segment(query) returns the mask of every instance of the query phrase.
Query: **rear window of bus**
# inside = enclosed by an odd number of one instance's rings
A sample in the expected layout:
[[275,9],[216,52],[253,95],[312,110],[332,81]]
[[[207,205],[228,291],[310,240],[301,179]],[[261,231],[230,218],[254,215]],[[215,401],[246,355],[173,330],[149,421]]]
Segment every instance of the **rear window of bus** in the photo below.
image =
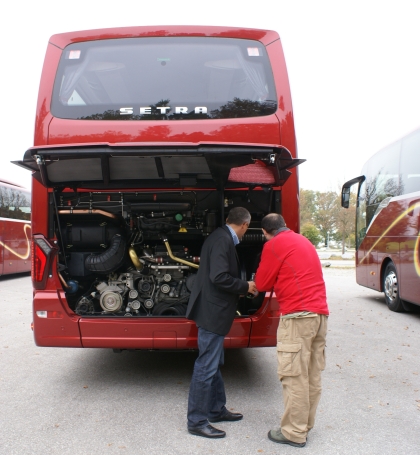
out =
[[257,41],[240,39],[197,37],[152,37],[103,40],[75,43],[68,46],[63,51],[55,81],[51,110],[54,117],[70,119],[101,120],[173,120],[254,117],[273,114],[277,109],[276,95],[271,67],[264,45]]

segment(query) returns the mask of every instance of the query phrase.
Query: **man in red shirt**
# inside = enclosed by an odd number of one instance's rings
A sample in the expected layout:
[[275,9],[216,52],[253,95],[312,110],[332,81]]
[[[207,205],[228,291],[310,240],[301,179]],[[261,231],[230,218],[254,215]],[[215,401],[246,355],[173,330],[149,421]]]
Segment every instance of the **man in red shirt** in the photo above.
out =
[[321,265],[314,246],[303,236],[288,229],[282,216],[272,212],[263,218],[261,225],[266,240],[255,279],[258,291],[269,291],[274,288],[281,314],[277,335],[278,374],[283,388],[284,409],[280,429],[270,430],[267,437],[274,442],[286,444],[298,447],[305,447],[307,434],[314,424],[316,410],[321,394],[321,372],[325,367],[325,357],[324,352],[326,341],[328,310],[325,286]]

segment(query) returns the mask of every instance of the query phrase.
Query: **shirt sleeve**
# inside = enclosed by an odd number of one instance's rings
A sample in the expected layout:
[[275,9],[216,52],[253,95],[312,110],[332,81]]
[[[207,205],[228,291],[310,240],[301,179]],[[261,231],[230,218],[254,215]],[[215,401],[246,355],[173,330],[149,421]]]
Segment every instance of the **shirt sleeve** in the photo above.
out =
[[270,291],[273,287],[277,279],[282,262],[281,259],[274,251],[272,244],[270,246],[270,242],[267,242],[264,246],[262,254],[260,263],[257,270],[255,278],[255,282],[256,286],[259,291]]

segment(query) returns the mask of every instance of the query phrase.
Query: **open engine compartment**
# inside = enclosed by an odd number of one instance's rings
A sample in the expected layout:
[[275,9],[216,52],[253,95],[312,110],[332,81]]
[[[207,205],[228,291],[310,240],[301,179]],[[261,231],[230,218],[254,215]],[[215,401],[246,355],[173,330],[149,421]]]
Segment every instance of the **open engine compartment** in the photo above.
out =
[[[48,207],[41,208],[38,215],[42,221],[36,248],[42,250],[39,259],[42,271],[34,281],[38,289],[44,289],[47,284],[46,262],[50,256],[50,245],[44,252],[45,240],[58,246],[58,272],[70,310],[84,318],[155,317],[184,317],[200,259],[201,248],[207,236],[224,223],[231,208],[243,206],[251,213],[252,222],[240,244],[236,248],[240,263],[242,279],[249,280],[257,268],[264,241],[260,226],[262,218],[269,212],[282,213],[282,188],[292,174],[292,169],[304,161],[293,157],[285,147],[267,144],[207,143],[118,143],[70,144],[32,147],[17,164],[32,171],[34,179],[49,196]],[[256,298],[241,297],[237,309],[237,317],[248,317],[262,309],[265,296],[263,292]],[[44,212],[48,214],[48,223],[41,219]]]
[[[241,278],[248,280],[257,268],[264,240],[260,227],[261,218],[270,211],[279,210],[279,192],[266,188],[255,190],[207,190],[113,191],[97,191],[93,192],[65,190],[50,193],[51,212],[50,227],[50,238],[57,237],[59,249],[58,259],[60,276],[70,309],[82,317],[184,317],[189,297],[200,261],[200,251],[205,238],[218,227],[223,225],[230,209],[236,206],[246,207],[252,215],[251,225],[237,248],[241,266]],[[257,312],[263,303],[264,293],[253,299],[241,296],[237,310],[238,317],[248,316]]]

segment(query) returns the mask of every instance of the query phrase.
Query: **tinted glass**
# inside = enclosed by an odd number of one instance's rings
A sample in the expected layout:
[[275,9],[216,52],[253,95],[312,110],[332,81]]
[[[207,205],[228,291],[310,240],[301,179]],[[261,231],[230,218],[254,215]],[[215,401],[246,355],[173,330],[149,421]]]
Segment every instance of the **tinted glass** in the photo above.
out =
[[403,139],[402,144],[400,169],[404,194],[420,191],[420,129]]
[[360,188],[357,202],[356,215],[356,249],[358,249],[361,243],[366,235],[367,226],[366,225],[366,180],[360,186]]
[[63,52],[55,82],[52,106],[52,115],[62,118],[97,120],[174,120],[196,118],[231,118],[259,116],[273,114],[277,110],[276,96],[271,68],[265,48],[260,42],[240,39],[163,37],[159,38],[139,38],[93,41],[69,45]]
[[402,189],[399,174],[399,159],[400,143],[398,142],[389,146],[373,156],[364,167],[362,172],[366,177],[365,191],[363,196],[365,200],[366,210],[366,226],[368,228],[380,203],[387,198],[397,196],[402,194]]
[[25,220],[30,220],[31,208],[31,200],[30,193],[17,189],[5,186],[0,186],[0,217],[7,218],[11,218]]

